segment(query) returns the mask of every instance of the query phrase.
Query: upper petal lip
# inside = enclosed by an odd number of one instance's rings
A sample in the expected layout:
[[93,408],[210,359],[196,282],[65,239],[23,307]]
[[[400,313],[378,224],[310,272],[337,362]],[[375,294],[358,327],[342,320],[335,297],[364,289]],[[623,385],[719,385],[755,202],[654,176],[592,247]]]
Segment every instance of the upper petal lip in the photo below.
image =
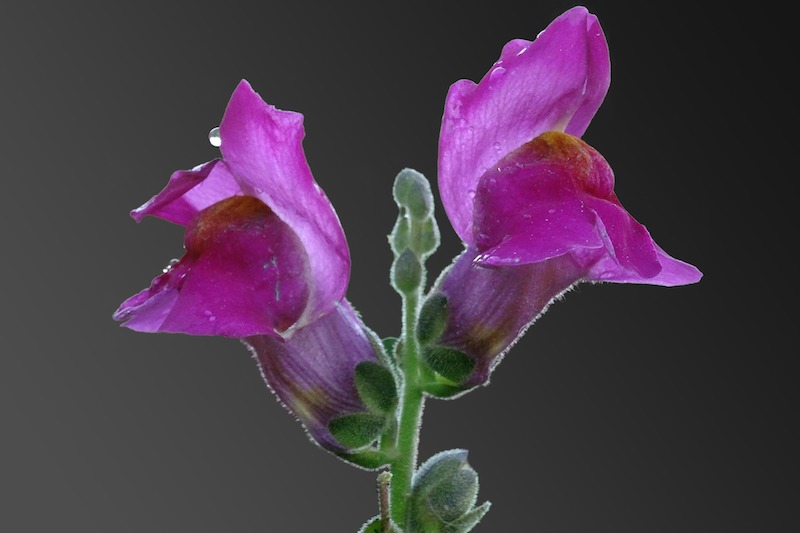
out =
[[533,41],[513,40],[505,46],[500,58],[477,84],[465,79],[452,84],[447,96],[440,135],[439,154],[439,187],[444,208],[457,233],[465,243],[471,244],[472,199],[479,177],[505,155],[546,131],[563,131],[578,136],[583,134],[603,100],[610,84],[610,63],[607,44],[597,18],[581,6],[569,10],[556,19]]

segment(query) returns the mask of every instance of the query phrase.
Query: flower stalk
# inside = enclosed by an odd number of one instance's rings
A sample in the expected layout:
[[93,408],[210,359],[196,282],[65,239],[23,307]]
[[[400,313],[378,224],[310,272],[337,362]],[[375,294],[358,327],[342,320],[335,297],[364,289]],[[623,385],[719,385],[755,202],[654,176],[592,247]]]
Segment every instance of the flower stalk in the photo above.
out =
[[397,435],[395,447],[396,455],[392,462],[391,515],[394,521],[403,528],[406,522],[407,502],[410,496],[413,476],[417,466],[419,431],[425,398],[421,382],[422,366],[420,344],[417,334],[417,324],[426,275],[424,261],[439,245],[439,235],[433,214],[433,197],[429,182],[416,171],[405,169],[396,178],[393,190],[395,200],[399,208],[398,220],[389,238],[395,257],[391,276],[392,284],[402,298],[402,330],[398,353],[398,362],[402,383],[400,396]]

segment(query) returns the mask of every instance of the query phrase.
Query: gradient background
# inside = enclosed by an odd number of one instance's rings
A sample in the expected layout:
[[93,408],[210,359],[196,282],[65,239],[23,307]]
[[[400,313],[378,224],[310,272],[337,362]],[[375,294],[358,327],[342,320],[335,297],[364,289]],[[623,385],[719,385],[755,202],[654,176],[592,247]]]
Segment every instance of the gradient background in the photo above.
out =
[[[0,390],[0,532],[353,532],[377,511],[373,473],[353,469],[314,446],[268,391],[247,351],[234,339],[139,334],[119,327],[110,316],[123,299],[147,286],[169,259],[181,255],[182,229],[151,218],[138,225],[127,214],[162,188],[172,171],[191,167],[217,156],[207,140],[239,79],[246,78],[269,103],[306,115],[305,148],[312,170],[338,211],[351,246],[353,266],[348,297],[382,337],[399,333],[399,299],[387,283],[391,254],[385,240],[396,215],[390,192],[393,178],[404,166],[415,168],[435,182],[437,139],[444,97],[452,81],[481,78],[510,38],[532,38],[572,2],[496,2],[456,8],[407,2],[352,8],[301,2],[262,2],[244,9],[222,1],[184,9],[95,2],[4,6],[0,21],[2,188],[3,310]],[[789,348],[780,340],[793,330],[795,262],[780,257],[793,241],[779,233],[790,213],[776,206],[797,180],[794,170],[773,170],[783,153],[793,154],[774,132],[784,126],[786,102],[796,99],[775,66],[781,15],[674,4],[634,11],[627,2],[588,2],[599,17],[611,47],[613,82],[606,101],[585,136],[615,168],[618,197],[668,252],[699,267],[706,276],[699,285],[676,288],[584,284],[551,308],[498,368],[490,385],[453,402],[428,402],[422,431],[421,458],[447,448],[466,447],[482,481],[480,500],[495,504],[477,532],[797,532],[797,441],[787,431],[798,424]],[[443,245],[430,262],[433,278],[461,248],[440,208]]]

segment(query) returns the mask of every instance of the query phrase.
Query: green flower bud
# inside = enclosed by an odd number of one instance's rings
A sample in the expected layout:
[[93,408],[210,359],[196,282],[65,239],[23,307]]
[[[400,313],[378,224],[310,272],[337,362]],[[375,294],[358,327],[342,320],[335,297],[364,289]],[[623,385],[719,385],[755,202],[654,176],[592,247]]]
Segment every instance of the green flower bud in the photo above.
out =
[[478,475],[467,462],[467,450],[454,449],[438,453],[426,461],[419,469],[414,476],[409,504],[408,529],[407,533],[457,533],[469,531],[478,521],[488,507],[481,506],[480,516],[475,519],[475,505],[479,488]]
[[400,293],[409,293],[417,289],[420,285],[422,281],[422,265],[414,252],[407,249],[400,254],[396,259],[392,267],[392,280],[395,287]]
[[420,220],[424,219],[432,215],[433,211],[433,197],[430,185],[426,178],[417,171],[410,169],[405,169],[398,174],[394,183],[393,192],[395,200],[399,206],[407,209],[410,216],[415,219]]

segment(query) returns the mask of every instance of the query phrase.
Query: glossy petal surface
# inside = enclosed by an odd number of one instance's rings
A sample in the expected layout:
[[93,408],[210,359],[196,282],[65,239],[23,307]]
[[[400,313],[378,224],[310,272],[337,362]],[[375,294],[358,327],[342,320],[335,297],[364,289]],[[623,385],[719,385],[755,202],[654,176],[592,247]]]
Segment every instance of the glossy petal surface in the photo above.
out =
[[200,211],[221,200],[237,195],[243,194],[240,186],[229,171],[222,160],[214,160],[187,171],[182,170],[174,172],[165,188],[145,204],[131,212],[131,216],[138,222],[148,215],[157,217],[184,226],[189,225],[194,218]]
[[308,307],[294,328],[304,326],[332,309],[344,296],[349,279],[350,260],[348,248],[340,222],[329,200],[313,179],[302,148],[304,133],[303,116],[298,113],[278,110],[264,102],[246,81],[242,81],[234,92],[220,126],[221,150],[226,164],[241,187],[246,193],[259,198],[295,231],[307,252],[312,283]]
[[309,288],[306,252],[296,234],[257,198],[236,196],[221,201],[201,211],[187,230],[185,255],[152,283],[151,287],[124,302],[115,315],[117,320],[127,320],[125,326],[141,332],[177,332],[198,335],[217,335],[235,337],[284,331],[296,322],[306,306]]
[[443,205],[457,233],[465,243],[472,244],[472,197],[476,191],[478,178],[507,154],[546,131],[565,131],[574,135],[582,135],[604,98],[610,82],[610,64],[606,41],[596,17],[582,7],[575,7],[554,20],[534,41],[516,40],[509,42],[503,50],[500,58],[478,84],[464,79],[452,85],[447,96],[440,137],[439,156],[439,184]]
[[658,248],[647,230],[622,207],[613,191],[614,177],[609,165],[599,153],[580,139],[564,133],[548,132],[513,152],[480,178],[475,201],[474,241],[479,254],[477,261],[489,265],[506,266],[538,262],[568,254],[579,264],[586,268],[586,280],[621,281],[647,283],[658,276],[665,265],[670,265],[671,273],[661,281],[668,283],[693,283],[700,279],[699,271],[677,261]]

